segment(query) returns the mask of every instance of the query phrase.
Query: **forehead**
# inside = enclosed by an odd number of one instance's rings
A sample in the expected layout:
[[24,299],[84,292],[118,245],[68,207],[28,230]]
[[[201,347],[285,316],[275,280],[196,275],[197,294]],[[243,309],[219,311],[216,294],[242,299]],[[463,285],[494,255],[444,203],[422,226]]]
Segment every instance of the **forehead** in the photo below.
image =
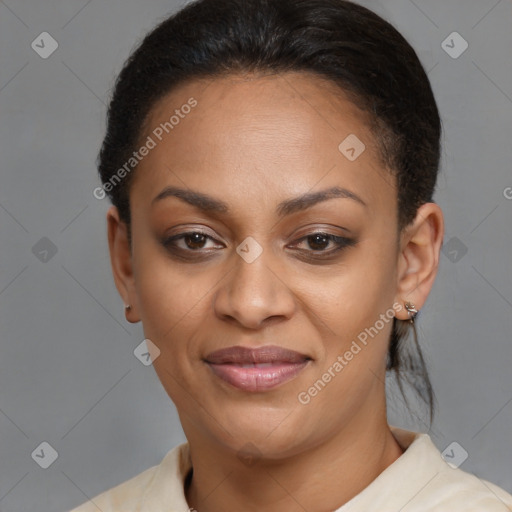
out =
[[[150,136],[156,145],[138,165],[133,186],[146,195],[155,195],[167,184],[183,181],[186,186],[199,190],[210,189],[231,191],[250,188],[268,194],[269,190],[281,191],[288,196],[293,192],[302,193],[322,180],[322,185],[340,185],[364,190],[364,194],[371,202],[383,194],[377,187],[392,188],[391,174],[381,165],[376,139],[370,130],[367,116],[333,83],[316,75],[296,72],[267,75],[243,74],[191,81],[175,89],[155,105],[146,121],[142,142]],[[390,190],[385,200],[389,201],[395,190]],[[196,103],[193,108],[183,106]]]
[[[347,93],[331,81],[310,72],[287,72],[289,73],[257,74],[253,73],[233,74],[188,82],[179,86],[154,105],[145,124],[145,132],[149,133],[162,122],[168,121],[171,114],[180,109],[190,96],[197,100],[198,106],[192,113],[190,124],[201,120],[193,128],[203,128],[208,131],[208,140],[215,141],[216,137],[222,138],[224,130],[234,127],[247,131],[257,129],[257,135],[273,139],[273,130],[279,131],[286,126],[286,136],[300,139],[313,140],[316,133],[319,137],[325,137],[327,132],[338,139],[348,127],[356,130],[366,139],[367,145],[372,146],[374,141],[369,132],[369,117],[349,99]],[[211,131],[212,122],[217,124],[218,130]],[[180,132],[173,129],[173,135]]]

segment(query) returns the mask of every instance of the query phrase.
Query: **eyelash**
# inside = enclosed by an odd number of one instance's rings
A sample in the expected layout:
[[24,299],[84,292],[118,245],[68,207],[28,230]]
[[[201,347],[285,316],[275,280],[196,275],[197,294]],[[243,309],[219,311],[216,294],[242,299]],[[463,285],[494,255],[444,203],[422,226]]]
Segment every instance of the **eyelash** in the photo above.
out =
[[[316,231],[303,236],[292,245],[295,246],[304,241],[315,236],[321,236],[331,242],[335,242],[336,248],[327,251],[323,250],[316,251],[312,250],[299,251],[311,253],[305,258],[319,260],[328,258],[341,251],[346,248],[353,246],[357,244],[357,240],[339,236],[321,231]],[[200,231],[190,231],[169,237],[163,240],[162,243],[166,249],[173,253],[177,257],[190,260],[190,257],[183,257],[178,254],[179,252],[198,253],[203,249],[197,249],[181,248],[176,246],[176,241],[181,240],[194,235],[202,235],[206,239],[215,240],[214,238]]]

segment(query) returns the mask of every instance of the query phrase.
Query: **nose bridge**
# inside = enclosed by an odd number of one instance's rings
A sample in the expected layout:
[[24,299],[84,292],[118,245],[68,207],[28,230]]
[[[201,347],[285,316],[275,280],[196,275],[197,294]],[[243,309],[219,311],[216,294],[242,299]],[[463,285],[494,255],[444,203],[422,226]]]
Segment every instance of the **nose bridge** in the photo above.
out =
[[275,295],[275,274],[270,270],[271,265],[270,250],[265,248],[252,237],[247,237],[236,249],[239,260],[235,264],[235,273],[232,277],[234,281],[234,288],[241,296],[246,295],[250,298],[264,300],[267,295]]
[[240,243],[233,255],[233,268],[222,282],[221,287],[216,294],[214,306],[217,314],[222,317],[232,317],[245,326],[250,327],[258,327],[267,317],[278,316],[288,317],[293,313],[294,303],[291,291],[281,279],[277,277],[277,273],[271,269],[273,260],[271,249],[265,248],[253,237],[249,236]]

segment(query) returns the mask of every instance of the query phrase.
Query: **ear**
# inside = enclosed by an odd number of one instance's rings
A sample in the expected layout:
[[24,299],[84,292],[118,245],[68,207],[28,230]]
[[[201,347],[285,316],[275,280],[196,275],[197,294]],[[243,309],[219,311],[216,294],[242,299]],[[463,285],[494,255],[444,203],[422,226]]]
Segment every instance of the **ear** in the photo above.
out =
[[[398,274],[397,293],[395,299],[400,305],[410,301],[418,311],[423,307],[433,285],[437,272],[444,233],[444,222],[441,208],[436,203],[425,203],[418,209],[417,214],[413,222],[402,231],[400,242],[400,251],[398,257]],[[408,313],[404,307],[400,312],[397,312],[396,317],[403,320],[408,320]]]
[[118,210],[115,206],[111,206],[107,213],[107,219],[108,239],[111,263],[113,275],[116,287],[123,300],[125,305],[131,305],[130,309],[125,309],[126,320],[133,323],[140,321],[137,311],[136,300],[137,296],[135,286],[131,250],[128,238],[128,230],[127,226],[120,218]]

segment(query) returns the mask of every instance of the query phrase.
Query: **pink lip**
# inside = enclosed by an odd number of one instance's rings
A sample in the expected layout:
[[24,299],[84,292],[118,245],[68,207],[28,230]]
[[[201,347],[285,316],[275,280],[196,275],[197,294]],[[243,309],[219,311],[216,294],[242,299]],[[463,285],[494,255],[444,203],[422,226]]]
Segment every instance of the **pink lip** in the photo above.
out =
[[252,349],[240,346],[235,346],[223,349],[210,353],[204,360],[209,365],[215,375],[232,385],[246,391],[257,392],[271,389],[295,377],[308,363],[312,359],[303,354],[276,346],[266,346],[256,349]]

